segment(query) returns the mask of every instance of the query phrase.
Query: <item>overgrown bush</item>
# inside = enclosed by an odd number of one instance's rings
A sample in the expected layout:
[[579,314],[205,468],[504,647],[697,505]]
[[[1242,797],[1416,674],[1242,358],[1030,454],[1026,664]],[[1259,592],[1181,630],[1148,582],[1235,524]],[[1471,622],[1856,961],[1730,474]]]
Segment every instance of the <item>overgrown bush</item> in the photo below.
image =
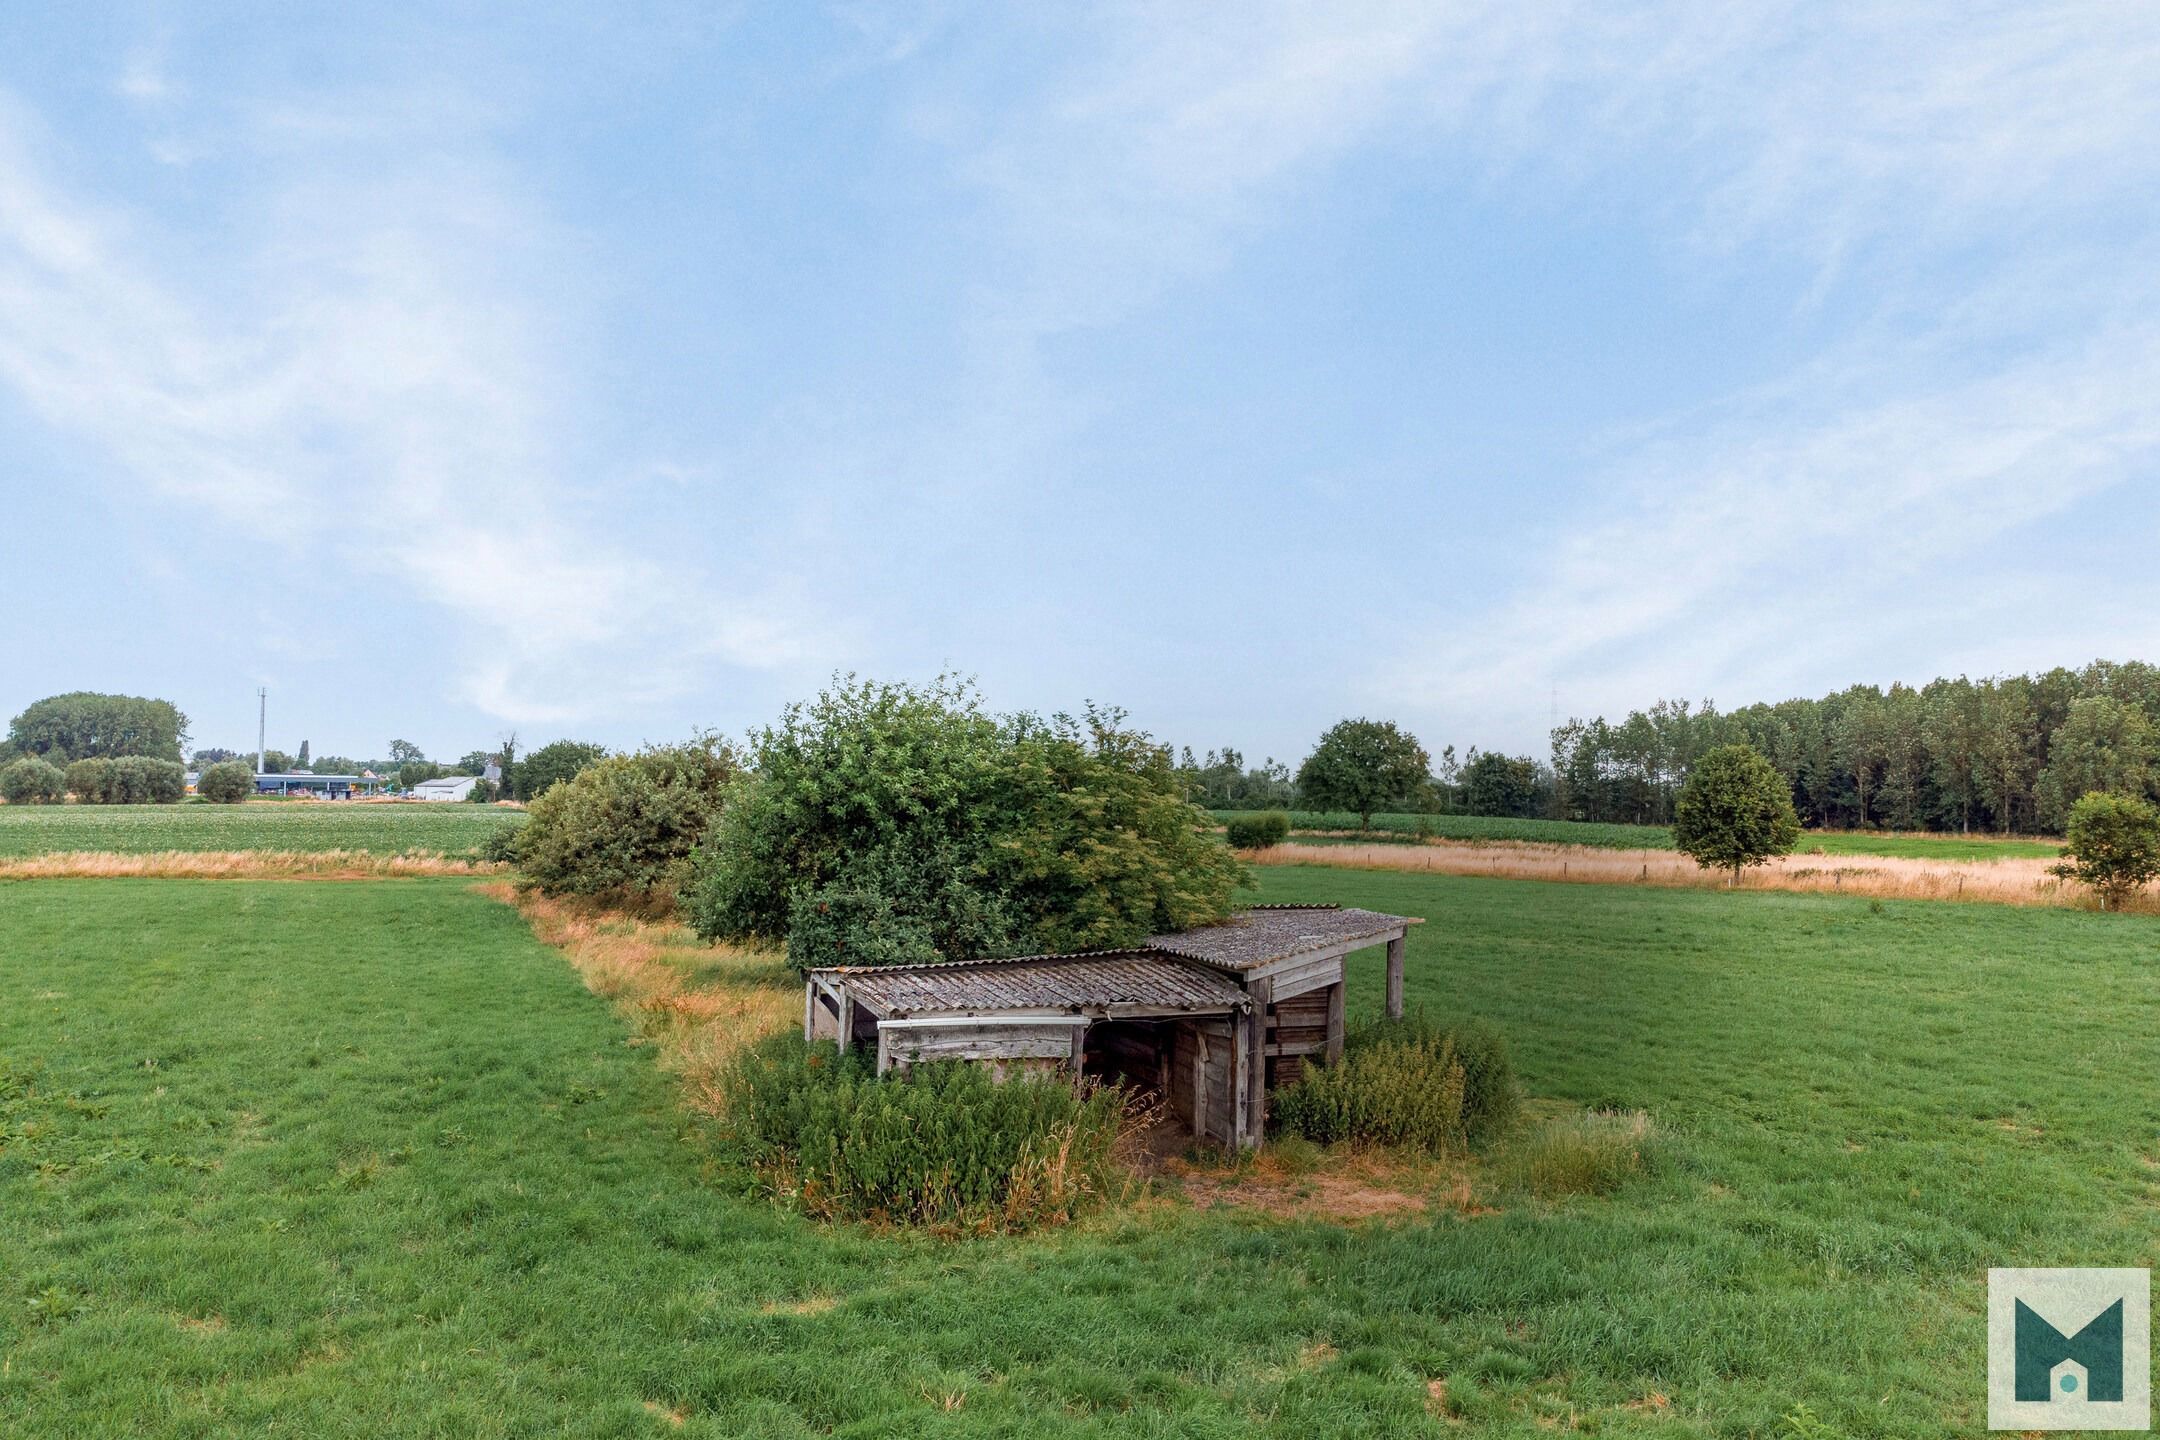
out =
[[1083,718],[990,717],[968,686],[947,679],[924,688],[843,681],[755,737],[754,775],[735,788],[710,844],[699,852],[688,908],[693,925],[707,938],[788,940],[789,960],[800,968],[826,963],[1110,948],[1225,917],[1243,868],[1188,800],[1166,749],[1124,726],[1118,712],[1090,709]]
[[90,758],[72,762],[65,769],[66,788],[82,804],[107,803],[111,787],[113,762],[105,758]]
[[1530,1134],[1510,1158],[1505,1171],[1513,1187],[1548,1197],[1576,1194],[1607,1194],[1650,1170],[1654,1130],[1648,1116],[1640,1112],[1600,1111],[1549,1121]]
[[60,768],[34,756],[23,756],[0,767],[0,798],[11,804],[39,804],[56,803],[64,798],[66,789],[65,774]]
[[1237,815],[1226,821],[1226,837],[1228,845],[1237,850],[1258,850],[1282,843],[1290,832],[1290,819],[1286,812],[1276,810]]
[[1503,1033],[1482,1020],[1442,1027],[1416,1015],[1401,1021],[1382,1020],[1357,1028],[1347,1037],[1343,1059],[1333,1066],[1309,1065],[1298,1083],[1278,1091],[1270,1103],[1271,1116],[1280,1130],[1323,1143],[1362,1141],[1442,1153],[1489,1140],[1513,1123],[1521,1098]]
[[186,792],[185,767],[181,762],[143,757],[125,757],[115,762],[116,770],[124,776],[131,803],[175,804],[184,799]]
[[795,1032],[784,1032],[745,1050],[722,1074],[720,1091],[727,1127],[765,1183],[815,1217],[909,1223],[963,1231],[1015,1230],[1066,1221],[1117,1183],[1112,1154],[1123,1114],[1123,1093],[1112,1086],[1079,1091],[1066,1078],[1015,1075],[1000,1084],[984,1066],[955,1062],[924,1065],[882,1079],[860,1051],[843,1058],[831,1043],[806,1044]]
[[1460,1148],[1467,1140],[1463,1109],[1464,1071],[1449,1041],[1430,1047],[1410,1041],[1390,1040],[1346,1055],[1336,1065],[1310,1066],[1296,1084],[1278,1091],[1271,1103],[1271,1116],[1280,1129],[1324,1144],[1358,1141],[1443,1153]]
[[722,810],[724,794],[739,765],[733,751],[717,738],[704,736],[682,745],[649,747],[633,754],[614,756],[551,788],[531,803],[529,818],[516,843],[519,868],[532,885],[549,895],[581,895],[656,909],[671,903],[682,881],[686,859]]
[[2067,829],[2066,860],[2051,868],[2054,875],[2088,884],[2098,893],[2103,910],[2116,906],[2160,875],[2160,812],[2140,797],[2095,791],[2082,796],[2071,809]]
[[238,804],[248,799],[254,790],[253,768],[241,761],[225,761],[211,765],[199,774],[196,793],[203,799],[217,804]]
[[502,826],[491,832],[478,848],[478,855],[481,860],[492,863],[516,863],[519,858],[519,840],[525,826],[513,823]]

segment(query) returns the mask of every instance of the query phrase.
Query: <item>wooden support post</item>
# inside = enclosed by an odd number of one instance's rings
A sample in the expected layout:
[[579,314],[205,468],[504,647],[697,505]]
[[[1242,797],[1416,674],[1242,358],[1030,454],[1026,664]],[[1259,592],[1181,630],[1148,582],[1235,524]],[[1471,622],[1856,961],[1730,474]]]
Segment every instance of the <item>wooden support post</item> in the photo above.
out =
[[805,996],[803,1020],[803,1037],[806,1044],[814,1039],[814,1019],[817,1002],[817,989],[814,981],[805,980]]
[[876,1063],[876,1073],[882,1075],[888,1072],[892,1065],[891,1043],[890,1038],[884,1027],[880,1026],[877,1032]]
[[1326,1030],[1324,1055],[1327,1063],[1332,1065],[1340,1061],[1344,1048],[1346,1024],[1346,982],[1340,979],[1328,988],[1327,997]]
[[1248,1042],[1241,1058],[1246,1079],[1243,1099],[1246,1107],[1241,1126],[1243,1133],[1241,1143],[1248,1148],[1258,1146],[1264,1138],[1267,1109],[1266,1102],[1266,1039],[1271,1020],[1273,981],[1265,978],[1250,982],[1247,988],[1254,1004],[1245,1026]]
[[844,987],[837,1002],[837,1040],[840,1053],[845,1056],[852,1048],[854,1043],[855,1017],[856,1005]]
[[1405,935],[1399,934],[1387,942],[1386,953],[1386,1013],[1390,1019],[1400,1019],[1403,1014],[1403,959],[1405,944]]
[[1087,1022],[1080,1022],[1071,1026],[1070,1045],[1070,1067],[1076,1080],[1084,1075],[1084,1055],[1085,1039],[1090,1027]]
[[1193,1117],[1192,1128],[1196,1139],[1204,1141],[1208,1138],[1208,1114],[1207,1068],[1209,1049],[1205,1023],[1193,1023],[1195,1058],[1193,1069]]

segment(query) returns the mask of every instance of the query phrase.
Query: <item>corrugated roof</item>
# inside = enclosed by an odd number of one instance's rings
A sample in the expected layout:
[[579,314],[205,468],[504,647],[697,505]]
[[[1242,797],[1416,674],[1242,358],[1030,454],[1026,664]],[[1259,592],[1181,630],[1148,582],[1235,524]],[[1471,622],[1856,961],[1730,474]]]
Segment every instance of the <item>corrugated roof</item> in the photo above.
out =
[[1149,938],[1145,943],[1151,948],[1231,971],[1244,973],[1297,955],[1361,939],[1376,938],[1419,920],[1361,909],[1326,906],[1274,906],[1242,911],[1223,924]]
[[1078,955],[887,967],[843,967],[813,972],[843,978],[850,996],[890,1019],[923,1014],[989,1014],[1019,1011],[1047,1011],[1087,1015],[1136,1010],[1165,1010],[1189,1013],[1218,1013],[1244,1007],[1248,1002],[1244,990],[1225,976],[1177,957],[1143,949]]

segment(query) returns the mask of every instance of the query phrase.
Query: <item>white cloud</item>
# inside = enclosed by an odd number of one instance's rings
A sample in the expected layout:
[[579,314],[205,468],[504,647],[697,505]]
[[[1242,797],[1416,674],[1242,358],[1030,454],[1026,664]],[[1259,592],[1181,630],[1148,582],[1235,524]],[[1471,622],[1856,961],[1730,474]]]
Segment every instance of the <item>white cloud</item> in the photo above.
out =
[[47,180],[0,109],[0,372],[50,423],[105,450],[132,484],[245,522],[283,513],[328,521],[344,537],[336,556],[351,572],[380,574],[443,612],[453,625],[451,648],[475,656],[460,697],[513,721],[596,714],[683,690],[712,666],[769,667],[812,659],[827,642],[785,586],[749,577],[740,592],[718,585],[683,554],[662,560],[627,550],[585,523],[559,457],[571,397],[564,354],[510,278],[545,245],[546,227],[481,160],[434,158],[401,167],[396,182],[356,179],[314,158],[234,246],[230,269],[192,291],[144,260],[141,231]]

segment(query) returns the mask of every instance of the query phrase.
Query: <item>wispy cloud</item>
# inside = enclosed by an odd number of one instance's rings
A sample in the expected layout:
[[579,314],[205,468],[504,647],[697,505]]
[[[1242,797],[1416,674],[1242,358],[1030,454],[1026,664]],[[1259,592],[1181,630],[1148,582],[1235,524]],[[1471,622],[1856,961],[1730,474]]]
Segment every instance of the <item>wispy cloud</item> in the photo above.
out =
[[812,609],[775,576],[732,590],[678,553],[664,562],[621,546],[604,527],[581,523],[579,494],[563,460],[574,367],[535,303],[540,292],[510,281],[547,243],[548,227],[483,158],[443,156],[399,167],[396,180],[361,179],[318,154],[263,198],[212,291],[194,292],[144,254],[142,222],[56,184],[0,110],[0,373],[51,423],[108,452],[134,485],[244,523],[300,515],[330,522],[335,560],[354,575],[378,575],[440,608],[457,652],[478,656],[456,680],[460,698],[507,719],[538,721],[654,701],[703,678],[711,666],[768,667],[813,659],[825,643]]

